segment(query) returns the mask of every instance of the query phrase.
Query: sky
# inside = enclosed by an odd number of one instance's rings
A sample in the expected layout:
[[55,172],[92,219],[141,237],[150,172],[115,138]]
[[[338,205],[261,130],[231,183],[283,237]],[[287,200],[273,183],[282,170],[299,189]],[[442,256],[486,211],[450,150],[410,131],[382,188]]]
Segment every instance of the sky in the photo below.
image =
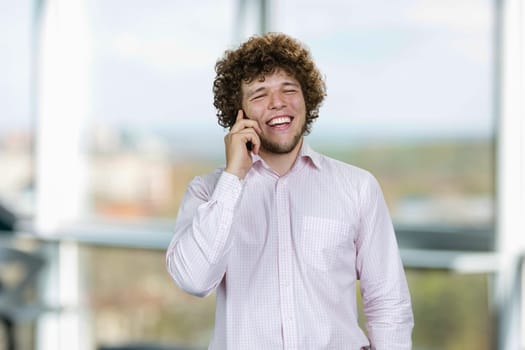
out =
[[[328,95],[321,109],[321,115],[316,127],[320,133],[338,132],[342,134],[403,137],[442,136],[490,136],[493,128],[493,41],[492,4],[488,1],[454,0],[345,1],[328,0],[321,2],[312,0],[274,1],[270,9],[270,30],[286,32],[298,38],[308,46],[326,80]],[[77,68],[87,71],[90,78],[88,101],[90,122],[118,127],[184,130],[187,126],[217,129],[211,91],[215,63],[226,48],[232,48],[238,35],[233,31],[237,17],[236,0],[219,1],[207,0],[196,7],[192,1],[131,0],[91,1],[75,0],[85,5],[77,28],[67,28],[89,34],[85,44],[92,54],[89,65]],[[1,109],[0,130],[31,125],[30,110],[30,48],[31,0],[17,1],[0,0],[0,44],[4,54],[0,55],[0,105]],[[248,16],[248,23],[255,18]]]

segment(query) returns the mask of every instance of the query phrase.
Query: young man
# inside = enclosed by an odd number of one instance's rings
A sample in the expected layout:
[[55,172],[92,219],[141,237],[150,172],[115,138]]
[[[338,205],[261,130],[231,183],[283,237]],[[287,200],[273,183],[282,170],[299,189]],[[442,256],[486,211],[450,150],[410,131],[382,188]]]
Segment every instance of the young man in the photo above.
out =
[[[409,292],[390,217],[378,183],[368,172],[317,153],[303,141],[325,96],[325,84],[308,51],[302,44],[286,35],[273,33],[251,38],[235,50],[227,51],[217,64],[214,85],[214,101],[220,125],[230,129],[225,138],[226,166],[210,174],[197,177],[190,183],[180,208],[173,237],[167,252],[167,268],[176,283],[190,294],[204,297],[216,290],[216,315],[214,336],[208,349],[350,349],[410,349],[413,318]],[[359,278],[367,322],[367,335],[359,328],[356,301],[356,282]]]

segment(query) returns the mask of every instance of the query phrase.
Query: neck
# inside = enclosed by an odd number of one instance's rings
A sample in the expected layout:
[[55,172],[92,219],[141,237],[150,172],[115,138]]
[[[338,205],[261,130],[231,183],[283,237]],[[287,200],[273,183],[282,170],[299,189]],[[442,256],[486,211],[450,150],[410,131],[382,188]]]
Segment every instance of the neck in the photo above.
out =
[[281,154],[277,153],[267,152],[261,148],[260,155],[272,170],[274,170],[279,176],[283,176],[285,174],[291,169],[297,158],[298,154],[303,142],[303,137],[301,139],[291,152]]

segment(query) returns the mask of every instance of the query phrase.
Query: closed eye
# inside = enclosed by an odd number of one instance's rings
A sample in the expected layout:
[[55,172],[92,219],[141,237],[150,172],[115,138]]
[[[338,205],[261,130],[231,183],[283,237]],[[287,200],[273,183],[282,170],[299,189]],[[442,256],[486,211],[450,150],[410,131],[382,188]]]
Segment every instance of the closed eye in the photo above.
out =
[[251,100],[250,98],[251,101],[256,100],[258,100],[263,98],[267,95],[265,94],[260,94],[252,96]]

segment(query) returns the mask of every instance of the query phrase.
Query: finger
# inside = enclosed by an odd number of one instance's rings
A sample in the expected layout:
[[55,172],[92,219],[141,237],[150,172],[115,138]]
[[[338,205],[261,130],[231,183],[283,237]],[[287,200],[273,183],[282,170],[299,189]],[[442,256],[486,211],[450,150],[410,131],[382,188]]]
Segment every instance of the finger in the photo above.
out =
[[260,141],[256,142],[253,142],[252,140],[252,149],[251,151],[252,153],[257,155],[259,153],[260,145]]
[[238,122],[243,119],[244,119],[244,111],[241,109],[239,109],[237,114],[236,121],[237,122]]
[[254,128],[257,132],[257,133],[261,133],[262,131],[257,120],[251,119],[246,115],[245,114],[244,110],[240,109],[238,113],[237,120],[238,121],[240,120],[247,121],[249,126]]
[[252,147],[251,151],[255,154],[258,154],[261,142],[258,133],[252,128],[248,128],[244,129],[240,132],[237,134],[242,136],[242,141],[244,144],[251,141]]
[[244,111],[241,109],[239,109],[237,114],[235,122],[231,129],[232,131],[236,125],[244,125],[243,121],[248,120],[248,118],[245,118]]
[[258,135],[255,129],[250,127],[246,127],[248,128],[245,128],[236,133],[234,133],[242,137],[244,141],[255,141],[255,139],[258,139]]
[[259,154],[260,146],[261,146],[261,142],[259,134],[256,134],[256,136],[252,142],[253,146],[252,151],[254,154]]
[[230,133],[236,133],[242,131],[242,130],[247,128],[251,128],[255,129],[258,133],[261,133],[262,131],[257,121],[244,118],[240,118],[242,119],[237,119],[236,123],[234,124],[230,130]]
[[242,122],[245,118],[244,117],[244,111],[241,109],[239,109],[237,114],[236,119],[233,125],[231,126],[230,131],[230,132],[234,132],[238,131],[242,129]]

